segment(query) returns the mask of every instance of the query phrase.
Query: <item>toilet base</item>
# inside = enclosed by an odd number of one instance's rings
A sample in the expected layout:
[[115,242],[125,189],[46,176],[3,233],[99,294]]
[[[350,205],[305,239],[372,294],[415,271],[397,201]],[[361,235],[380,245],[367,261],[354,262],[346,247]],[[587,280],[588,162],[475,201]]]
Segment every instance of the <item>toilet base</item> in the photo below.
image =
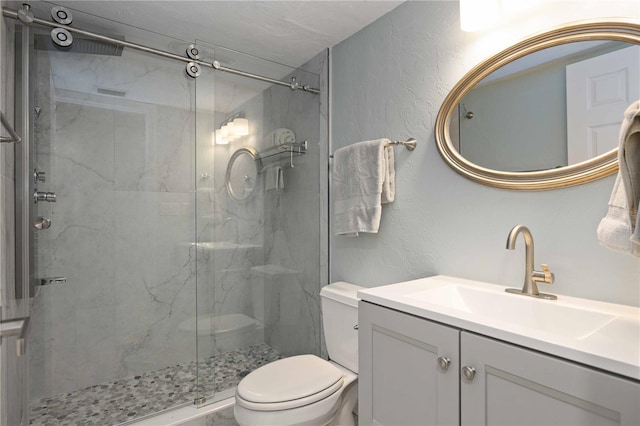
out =
[[342,426],[356,426],[355,418],[353,411],[357,398],[358,391],[357,380],[355,380],[348,385],[343,391],[341,407],[340,407],[336,416],[331,425]]
[[337,412],[340,407],[340,389],[332,395],[317,403],[302,407],[287,410],[275,411],[256,411],[248,409],[239,404],[237,396],[234,408],[234,416],[237,423],[241,426],[305,426],[329,426],[334,425]]

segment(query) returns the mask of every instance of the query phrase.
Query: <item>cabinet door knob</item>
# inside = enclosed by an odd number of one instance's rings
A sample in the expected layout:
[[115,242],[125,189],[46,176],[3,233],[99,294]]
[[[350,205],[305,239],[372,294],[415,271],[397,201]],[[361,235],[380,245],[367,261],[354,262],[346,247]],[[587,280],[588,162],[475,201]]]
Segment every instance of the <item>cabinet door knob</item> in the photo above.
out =
[[450,359],[446,357],[438,357],[437,360],[438,365],[441,370],[446,371],[449,367],[450,363]]
[[476,373],[476,371],[474,367],[464,366],[461,370],[462,375],[464,379],[468,381],[472,381]]

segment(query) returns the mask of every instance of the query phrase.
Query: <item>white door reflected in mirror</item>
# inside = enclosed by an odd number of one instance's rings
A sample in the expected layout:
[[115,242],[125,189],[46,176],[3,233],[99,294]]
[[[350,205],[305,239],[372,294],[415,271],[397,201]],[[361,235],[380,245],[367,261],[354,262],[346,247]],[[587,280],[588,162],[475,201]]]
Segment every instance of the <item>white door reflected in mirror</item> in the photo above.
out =
[[567,146],[568,164],[575,164],[598,156],[618,147],[620,127],[625,109],[634,101],[640,99],[640,80],[636,77],[640,75],[640,46],[633,46],[584,60],[567,66],[566,70],[567,94]]

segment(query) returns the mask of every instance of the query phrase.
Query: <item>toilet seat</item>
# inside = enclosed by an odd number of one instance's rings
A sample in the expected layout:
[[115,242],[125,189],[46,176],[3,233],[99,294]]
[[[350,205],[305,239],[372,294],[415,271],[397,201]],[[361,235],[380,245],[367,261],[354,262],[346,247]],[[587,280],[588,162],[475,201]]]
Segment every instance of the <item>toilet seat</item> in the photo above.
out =
[[239,385],[236,392],[236,403],[248,409],[258,411],[275,411],[292,409],[312,404],[327,398],[340,390],[343,386],[344,376],[340,370],[330,363],[314,355],[300,355],[279,360],[263,366],[246,376]]

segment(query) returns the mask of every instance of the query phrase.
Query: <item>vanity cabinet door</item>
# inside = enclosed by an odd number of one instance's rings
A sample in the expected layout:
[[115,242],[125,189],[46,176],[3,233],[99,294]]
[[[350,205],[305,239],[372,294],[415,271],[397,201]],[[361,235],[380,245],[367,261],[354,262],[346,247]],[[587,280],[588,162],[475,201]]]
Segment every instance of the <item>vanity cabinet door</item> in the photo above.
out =
[[577,425],[581,426],[640,425],[640,383],[608,374],[584,366],[516,346],[466,332],[461,332],[461,368],[470,367],[475,368],[475,376],[470,380],[461,379],[461,425]]
[[359,425],[459,425],[459,330],[365,302],[359,302]]

